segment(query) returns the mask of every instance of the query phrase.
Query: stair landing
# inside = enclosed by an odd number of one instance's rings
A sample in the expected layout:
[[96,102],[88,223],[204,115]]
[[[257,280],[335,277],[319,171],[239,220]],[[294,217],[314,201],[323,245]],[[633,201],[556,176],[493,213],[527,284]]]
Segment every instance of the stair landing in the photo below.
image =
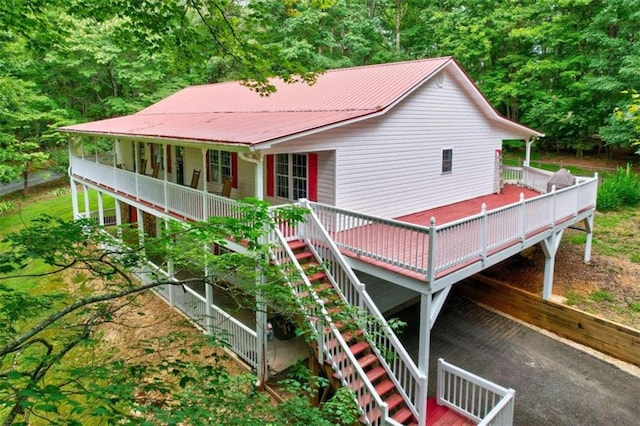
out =
[[445,425],[450,426],[460,426],[475,425],[475,422],[444,406],[438,405],[435,398],[429,398],[427,402],[427,426],[441,426]]

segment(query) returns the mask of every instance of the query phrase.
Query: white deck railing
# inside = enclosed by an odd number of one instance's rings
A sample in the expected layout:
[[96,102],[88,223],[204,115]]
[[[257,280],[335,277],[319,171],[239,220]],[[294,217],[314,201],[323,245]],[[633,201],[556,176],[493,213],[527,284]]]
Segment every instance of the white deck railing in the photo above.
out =
[[155,206],[159,210],[194,221],[202,221],[214,216],[223,216],[240,217],[240,212],[234,208],[237,204],[235,200],[170,182],[87,160],[74,157],[70,157],[71,170],[73,175],[96,183],[116,193],[122,194],[131,199]]
[[476,421],[480,425],[509,425],[513,424],[514,401],[515,391],[500,386],[439,359],[438,363],[437,394],[437,403],[448,407],[464,416]]
[[322,263],[327,274],[335,288],[339,289],[344,299],[351,305],[362,309],[365,318],[359,324],[366,338],[372,345],[373,349],[386,371],[415,417],[419,418],[418,411],[425,409],[419,400],[426,398],[420,391],[426,387],[425,378],[420,374],[419,370],[367,292],[365,287],[350,268],[337,247],[321,224],[314,212],[310,211],[305,222],[301,227],[301,236]]
[[[527,200],[523,198],[518,202],[493,210],[480,212],[476,215],[438,226],[434,223],[427,227],[374,216],[317,203],[309,203],[311,208],[336,244],[344,253],[367,258],[423,274],[429,278],[487,257],[503,248],[522,242],[533,235],[557,225],[595,207],[597,191],[597,177],[576,179],[576,185],[547,193]],[[526,168],[523,175],[528,185],[542,187],[542,176],[547,176],[547,172]],[[546,191],[546,179],[544,185]]]
[[[165,285],[154,288],[155,292],[166,300],[171,306],[176,308],[207,333],[215,333],[223,338],[233,352],[253,368],[257,368],[258,363],[257,356],[257,333],[216,305],[211,303],[209,311],[205,297],[186,285]],[[162,276],[177,283],[178,279],[170,277],[168,273],[149,261],[148,266],[153,270],[155,275]]]

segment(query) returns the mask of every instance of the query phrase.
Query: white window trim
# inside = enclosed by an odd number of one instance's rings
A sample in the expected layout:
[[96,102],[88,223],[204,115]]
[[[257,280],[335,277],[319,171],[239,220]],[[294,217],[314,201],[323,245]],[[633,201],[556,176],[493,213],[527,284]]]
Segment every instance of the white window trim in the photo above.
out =
[[[304,156],[305,160],[305,197],[300,198],[304,198],[308,197],[309,191],[309,157],[307,153],[282,153],[278,154],[274,154],[274,164],[273,168],[274,178],[274,196],[277,198],[290,201],[296,201],[299,199],[294,199],[294,187],[293,164],[293,156],[296,155]],[[278,155],[287,155],[287,169],[288,167],[287,176],[288,196],[286,197],[279,195],[278,186],[278,176],[285,176],[283,175],[279,175],[278,170]]]
[[[209,182],[215,183],[222,184],[224,179],[227,175],[223,173],[222,155],[225,153],[229,156],[229,163],[228,167],[229,171],[229,176],[233,176],[233,163],[231,157],[231,152],[219,150],[212,150],[208,150],[209,169],[208,173],[209,177]],[[212,156],[213,151],[218,153],[218,162],[214,163]],[[213,173],[214,166],[217,166],[217,173]],[[217,180],[213,178],[217,176]]]
[[[453,172],[453,148],[442,148],[441,153],[440,159],[441,161],[441,174],[444,175],[452,174]],[[444,171],[445,165],[445,160],[444,156],[446,151],[450,151],[449,170]]]

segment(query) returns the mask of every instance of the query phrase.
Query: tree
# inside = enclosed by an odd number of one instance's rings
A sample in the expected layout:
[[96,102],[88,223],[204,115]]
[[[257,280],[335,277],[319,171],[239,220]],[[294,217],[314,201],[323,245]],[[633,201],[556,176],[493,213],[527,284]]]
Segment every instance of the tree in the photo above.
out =
[[[250,375],[230,376],[220,364],[220,353],[211,348],[225,346],[224,335],[214,333],[205,339],[192,336],[187,340],[178,332],[150,341],[139,342],[140,351],[128,360],[107,352],[100,343],[105,327],[119,321],[119,311],[136,307],[141,293],[158,286],[182,286],[197,282],[219,283],[230,272],[251,275],[261,273],[270,279],[258,289],[250,286],[235,295],[244,308],[256,309],[253,296],[259,291],[275,309],[291,309],[292,298],[282,279],[284,270],[274,267],[263,254],[270,248],[262,242],[265,234],[274,225],[265,203],[249,202],[241,209],[246,221],[218,217],[190,226],[173,221],[165,234],[155,239],[147,239],[144,246],[119,244],[90,220],[66,221],[44,216],[25,229],[4,237],[0,261],[0,413],[6,425],[27,423],[29,416],[40,417],[54,424],[80,424],[107,418],[113,424],[165,423],[176,424],[186,421],[190,424],[263,424],[266,420],[279,424],[350,424],[357,419],[352,396],[345,390],[338,392],[333,402],[322,407],[311,407],[309,397],[315,387],[303,382],[289,382],[289,386],[296,386],[294,396],[283,405],[275,406],[253,388],[254,379]],[[150,282],[141,283],[130,274],[141,265],[145,256],[171,256],[177,267],[201,272],[176,282],[156,274]],[[228,235],[247,242],[252,252],[248,255],[230,253],[217,256],[202,249],[207,244],[221,244]],[[70,283],[53,291],[27,293],[21,289],[28,280],[52,278]],[[301,209],[282,209],[282,216],[293,223],[300,219]],[[83,355],[96,349],[99,353],[90,359]],[[46,269],[32,267],[34,263],[46,265]],[[134,241],[133,235],[124,235],[125,240]],[[180,347],[176,357],[171,348]],[[201,353],[207,356],[194,361]]]

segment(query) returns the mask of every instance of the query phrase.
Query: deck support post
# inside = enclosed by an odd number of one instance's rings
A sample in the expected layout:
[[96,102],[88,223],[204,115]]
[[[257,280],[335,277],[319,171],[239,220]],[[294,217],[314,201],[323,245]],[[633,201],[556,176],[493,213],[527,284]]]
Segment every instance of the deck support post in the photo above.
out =
[[137,214],[138,239],[138,245],[141,249],[141,253],[143,257],[146,257],[144,245],[145,244],[144,225],[144,218],[143,214],[144,214],[143,210],[136,206]]
[[214,326],[213,319],[213,287],[211,283],[211,279],[209,278],[210,272],[207,260],[206,258],[209,254],[211,246],[205,242],[204,246],[205,254],[205,277],[204,281],[205,287],[205,297],[206,301],[205,312],[205,326],[207,334],[212,335]]
[[122,210],[121,212],[122,205],[119,199],[115,197],[115,208],[116,224],[116,228],[117,238],[121,241],[123,237],[122,224]]
[[543,287],[543,300],[550,300],[552,293],[555,258],[564,230],[562,230],[556,233],[553,233],[548,237],[541,241],[541,246],[545,255],[545,263]]
[[[169,281],[173,281],[175,277],[175,269],[174,264],[173,257],[169,257],[167,260],[167,270]],[[168,288],[168,292],[164,294],[168,294],[168,301],[170,306],[173,307],[175,306],[175,298],[174,293],[175,285],[170,284]],[[165,232],[169,230],[170,224],[168,217],[164,219],[165,228]],[[170,245],[170,242],[166,243]]]
[[84,202],[85,212],[85,218],[90,218],[90,210],[89,195],[88,186],[84,184],[83,185]]
[[99,224],[100,226],[104,226],[105,222],[104,221],[104,209],[103,196],[102,191],[97,191],[98,211],[98,216]]
[[429,290],[425,293],[421,293],[420,298],[420,315],[418,361],[418,368],[424,379],[421,384],[419,392],[418,405],[417,409],[419,414],[418,424],[422,426],[427,424],[427,419],[426,404],[428,392],[429,355],[430,349],[431,313],[431,307],[432,297],[429,284]]
[[202,203],[203,215],[202,220],[205,221],[208,219],[207,192],[207,183],[209,172],[207,169],[207,160],[208,150],[204,148],[201,148],[202,154],[202,162],[203,160],[202,166],[203,176],[202,174],[203,190],[202,196],[203,198]]
[[584,258],[584,262],[586,263],[590,262],[591,258],[592,241],[594,221],[594,214],[592,214],[583,220],[583,224],[584,222],[586,233],[586,240]]
[[78,197],[78,195],[76,183],[74,179],[70,177],[70,182],[72,201],[73,219],[75,220],[79,219]]
[[[257,387],[262,390],[264,389],[268,376],[267,351],[267,307],[265,297],[261,289],[266,283],[266,278],[258,266],[256,269],[256,285],[259,289],[256,293],[256,333],[257,337],[256,341],[257,363],[256,367],[257,381]],[[260,243],[265,244],[266,237],[262,237]],[[266,261],[269,259],[260,259]]]

